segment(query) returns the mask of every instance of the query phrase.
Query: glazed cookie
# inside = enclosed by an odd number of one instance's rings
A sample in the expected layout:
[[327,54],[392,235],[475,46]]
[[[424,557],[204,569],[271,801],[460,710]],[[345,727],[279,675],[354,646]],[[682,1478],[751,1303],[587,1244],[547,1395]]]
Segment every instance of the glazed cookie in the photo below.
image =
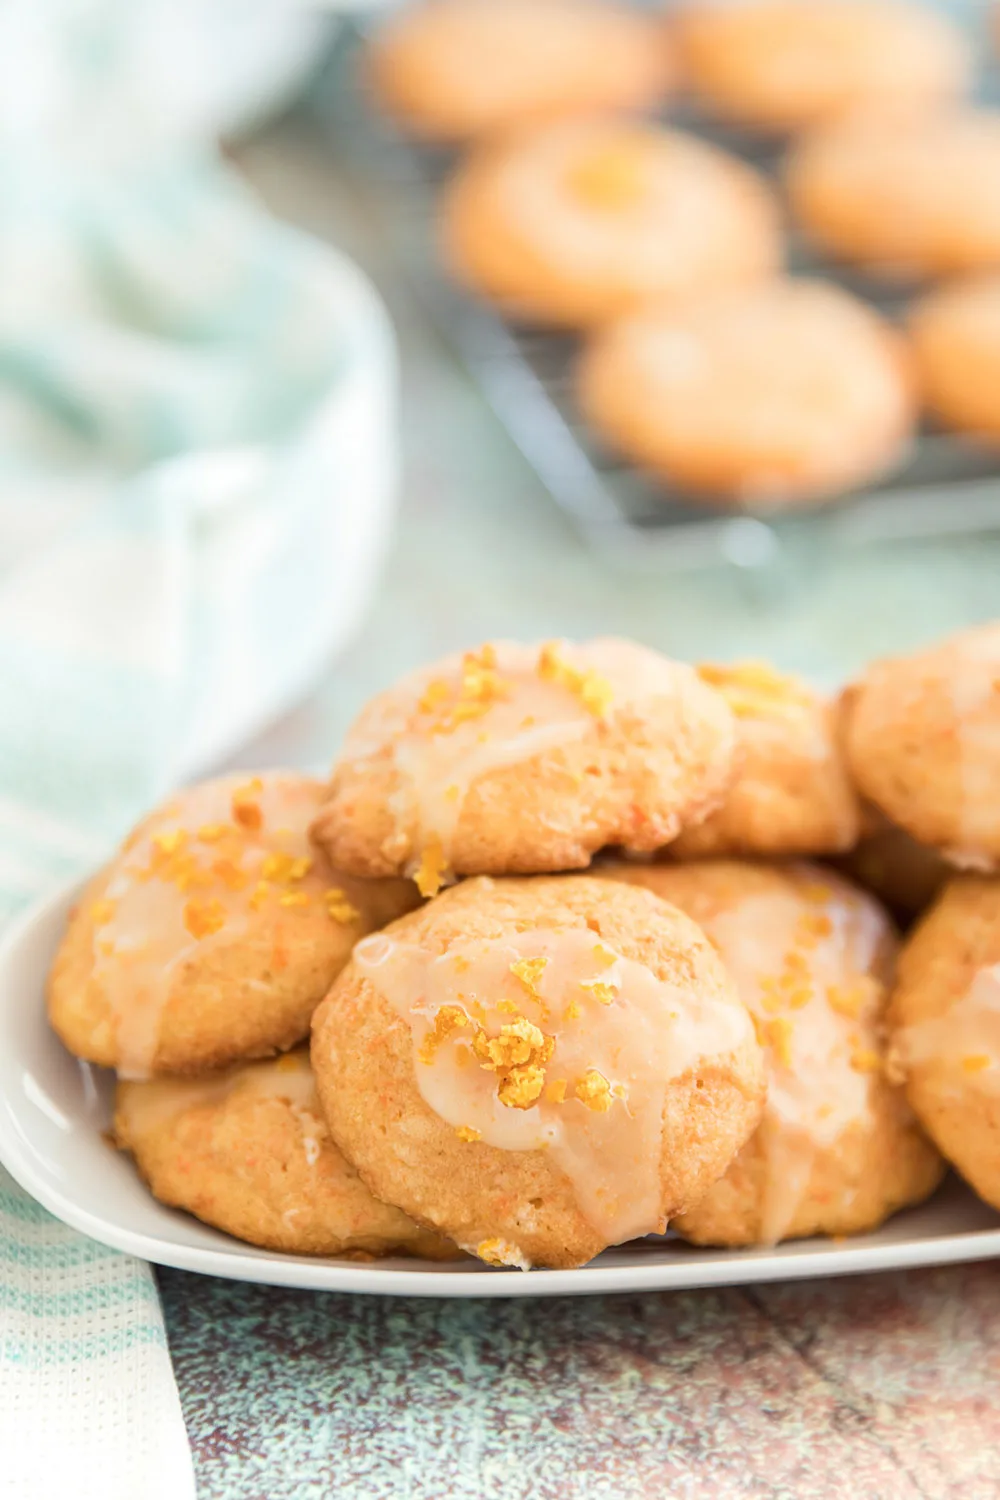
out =
[[333,1136],[373,1191],[490,1263],[519,1267],[581,1265],[609,1245],[664,1229],[667,1218],[695,1202],[722,1173],[760,1119],[763,1091],[761,1054],[747,1013],[710,945],[694,924],[650,894],[590,876],[467,881],[374,938],[364,940],[314,1019],[312,1054],[320,1095]]
[[367,72],[378,101],[411,134],[434,141],[458,141],[496,130],[573,113],[640,110],[658,103],[670,86],[673,73],[670,42],[655,20],[613,3],[591,0],[429,0],[394,17],[380,29],[368,53]]
[[751,1012],[767,1054],[768,1096],[762,1124],[723,1177],[690,1211],[674,1219],[672,1227],[697,1244],[748,1245],[811,1235],[856,1233],[872,1229],[898,1209],[925,1199],[941,1179],[942,1163],[914,1123],[900,1091],[884,1079],[883,1020],[895,943],[889,920],[874,900],[821,867],[803,864],[775,867],[724,860],[681,866],[618,867],[618,877],[648,887],[696,920],[716,947]]
[[699,100],[714,115],[744,127],[768,132],[797,130],[857,113],[900,116],[918,115],[955,100],[968,91],[972,71],[970,50],[960,29],[934,10],[900,0],[732,0],[700,0],[682,7],[676,22],[685,74]]
[[603,639],[580,645],[557,642],[537,647],[500,643],[442,661],[407,677],[369,703],[350,731],[314,832],[336,866],[360,875],[412,874],[423,895],[433,895],[450,875],[546,872],[585,867],[596,850],[609,843],[649,851],[673,839],[684,824],[706,814],[722,797],[733,773],[735,723],[725,700],[687,667],[630,641]]
[[49,978],[48,1003],[52,1026],[72,1053],[136,1079],[157,1073],[199,1073],[243,1059],[286,1049],[307,1036],[312,1012],[345,962],[355,941],[410,908],[417,901],[412,886],[403,881],[363,882],[336,873],[306,831],[325,794],[321,783],[297,774],[276,772],[260,776],[233,775],[180,792],[137,827],[112,863],[91,885],[72,916]]
[[846,751],[853,776],[863,795],[920,843],[941,852],[954,866],[990,872],[1000,860],[1000,621],[958,633],[939,644],[914,653],[875,662],[845,696]]
[[131,1154],[154,1196],[168,1206],[184,1209],[207,1223],[249,1243],[273,1250],[312,1255],[385,1254],[401,1251],[440,1259],[458,1254],[456,1247],[421,1229],[398,1210],[374,1199],[332,1142],[320,1108],[306,1048],[271,1061],[242,1064],[215,1076],[118,1083],[114,1131],[117,1143]]
[[785,178],[792,207],[805,231],[820,249],[880,273],[903,277],[953,274],[1000,265],[1000,112],[964,110],[916,121],[854,120],[819,131],[805,138],[792,154]]
[[747,291],[701,300],[680,309],[647,306],[594,335],[580,365],[579,392],[583,412],[596,431],[624,454],[686,492],[709,501],[763,509],[790,507],[823,499],[872,480],[897,465],[905,455],[914,427],[915,407],[901,340],[874,311],[832,284],[784,280]]
[[903,948],[890,1009],[891,1045],[890,1058],[895,1076],[904,1082],[908,1099],[926,1130],[947,1158],[990,1205],[1000,1209],[1000,881],[970,876],[953,878]]
[[446,262],[458,279],[515,318],[552,325],[581,326],[606,320],[654,297],[678,302],[705,291],[751,283],[775,272],[783,258],[777,209],[769,188],[752,169],[699,139],[650,125],[594,120],[564,122],[473,151],[445,191],[442,213],[442,245]]
[[738,721],[739,773],[722,806],[700,823],[684,830],[668,851],[677,858],[737,853],[762,855],[831,854],[852,848],[859,834],[860,810],[839,743],[838,706],[814,690],[801,678],[779,672],[765,662],[742,662],[726,666],[702,665],[698,674],[725,696]]
[[961,282],[932,293],[916,305],[908,322],[922,396],[930,412],[944,425],[996,444],[1000,439],[1000,274]]

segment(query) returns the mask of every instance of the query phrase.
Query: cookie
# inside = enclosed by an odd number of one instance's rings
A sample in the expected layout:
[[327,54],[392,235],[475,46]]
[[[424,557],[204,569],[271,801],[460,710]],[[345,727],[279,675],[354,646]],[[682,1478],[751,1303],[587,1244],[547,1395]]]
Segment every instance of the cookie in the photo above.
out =
[[903,461],[914,429],[915,404],[901,340],[873,310],[842,290],[820,281],[786,281],[693,302],[681,309],[649,305],[595,333],[579,368],[578,389],[582,411],[597,433],[623,454],[697,500],[762,510],[788,508],[820,501],[876,479]]
[[990,872],[1000,860],[1000,621],[956,633],[943,642],[910,654],[874,662],[845,696],[845,747],[852,774],[862,793],[892,822],[960,868]]
[[792,153],[786,172],[786,185],[793,212],[818,249],[883,275],[904,279],[975,271],[1000,265],[1000,112],[969,109],[916,121],[853,120],[823,129],[806,137]]
[[776,271],[783,257],[778,212],[771,190],[752,168],[693,136],[637,123],[593,120],[562,122],[473,150],[444,191],[440,241],[446,264],[458,280],[515,319],[544,325],[583,326],[605,321],[655,297],[679,304],[702,292],[752,283]]
[[702,0],[682,7],[675,22],[686,79],[702,106],[715,116],[744,128],[766,132],[796,131],[859,113],[910,117],[956,100],[968,91],[972,70],[971,52],[961,29],[933,10],[899,0],[797,0]]
[[290,1253],[333,1256],[348,1254],[381,1255],[399,1252],[444,1259],[459,1254],[455,1246],[421,1229],[398,1210],[373,1198],[333,1143],[321,1111],[306,1048],[270,1061],[240,1064],[221,1074],[185,1079],[173,1078],[118,1083],[114,1130],[118,1145],[132,1154],[153,1195],[167,1206],[183,1209],[207,1223],[255,1246]]
[[663,1229],[666,1219],[696,1202],[727,1167],[760,1118],[763,1091],[761,1055],[749,1017],[710,945],[694,924],[649,893],[590,876],[467,881],[359,946],[314,1019],[312,1054],[320,1095],[333,1136],[372,1191],[493,1265],[570,1267],[586,1262],[606,1246]]
[[450,658],[412,674],[375,698],[359,715],[333,771],[328,801],[314,824],[314,833],[336,866],[359,875],[411,874],[424,895],[433,895],[451,875],[547,872],[587,867],[593,853],[610,842],[635,850],[654,850],[720,801],[733,772],[736,722],[723,698],[699,679],[693,669],[629,641],[605,639],[577,645],[557,641],[540,647],[500,643]]
[[823,868],[806,864],[771,866],[720,860],[681,866],[618,866],[619,877],[646,887],[684,911],[705,930],[737,984],[767,1051],[768,1096],[762,1123],[721,1180],[671,1226],[695,1243],[734,1246],[769,1243],[817,1234],[849,1234],[873,1229],[901,1207],[924,1200],[939,1182],[943,1165],[912,1119],[900,1089],[886,1082],[882,1028],[895,947],[892,926],[876,901]]
[[312,1012],[345,962],[355,941],[415,905],[416,894],[407,881],[363,882],[335,872],[307,834],[325,792],[321,783],[293,772],[227,776],[178,793],[137,827],[110,865],[93,881],[73,913],[49,978],[48,1003],[51,1024],[72,1053],[135,1079],[158,1073],[198,1073],[291,1047],[307,1035]]
[[619,5],[591,0],[429,0],[395,16],[379,29],[367,53],[366,72],[378,102],[409,134],[438,143],[463,141],[490,132],[582,112],[638,111],[659,103],[671,86],[674,71],[670,41],[655,20]]
[[866,804],[862,811],[862,835],[853,849],[835,861],[838,868],[881,900],[899,921],[907,925],[930,906],[953,871],[937,852],[918,843],[902,829],[893,824],[875,809]]
[[966,876],[953,878],[903,948],[890,1008],[891,1058],[895,1076],[904,1082],[908,1099],[925,1129],[944,1155],[991,1206],[1000,1209],[1000,903],[1000,880]]
[[839,744],[839,707],[797,676],[777,671],[767,663],[750,661],[725,665],[700,665],[699,676],[725,696],[738,722],[738,774],[721,806],[700,823],[684,830],[668,851],[673,857],[686,858],[727,854],[776,855],[832,854],[852,848],[860,832],[860,806]]
[[928,410],[942,425],[994,444],[1000,442],[1000,273],[967,280],[943,288],[922,299],[911,312],[908,326],[921,393]]

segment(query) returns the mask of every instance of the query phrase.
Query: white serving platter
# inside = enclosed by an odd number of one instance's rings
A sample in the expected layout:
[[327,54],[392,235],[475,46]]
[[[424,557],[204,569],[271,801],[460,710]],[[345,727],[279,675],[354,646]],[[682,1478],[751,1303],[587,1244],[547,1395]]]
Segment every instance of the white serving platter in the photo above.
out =
[[238,1280],[316,1290],[414,1296],[499,1297],[627,1292],[741,1284],[951,1263],[1000,1256],[1000,1218],[956,1179],[950,1179],[928,1204],[897,1216],[877,1233],[841,1242],[820,1239],[749,1251],[697,1250],[671,1238],[651,1238],[606,1252],[588,1266],[572,1271],[490,1269],[473,1260],[444,1264],[399,1258],[370,1263],[293,1256],[254,1249],[152,1200],[126,1157],[112,1148],[103,1135],[111,1118],[112,1075],[72,1059],[49,1029],[44,1008],[44,980],[78,886],[72,886],[32,910],[9,931],[0,948],[0,1161],[28,1192],[60,1219],[107,1245],[166,1266]]

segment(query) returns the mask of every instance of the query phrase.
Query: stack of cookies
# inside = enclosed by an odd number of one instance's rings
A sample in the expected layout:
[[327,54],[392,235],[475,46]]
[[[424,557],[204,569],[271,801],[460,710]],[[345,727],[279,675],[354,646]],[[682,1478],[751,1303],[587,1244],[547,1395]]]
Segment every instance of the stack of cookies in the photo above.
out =
[[[156,1196],[256,1245],[305,1254],[473,1254],[493,1266],[579,1266],[610,1245],[671,1228],[695,1243],[737,1246],[867,1230],[935,1189],[945,1154],[988,1201],[1000,1206],[1000,1027],[1000,625],[991,625],[911,657],[880,663],[833,701],[762,663],[693,668],[626,640],[487,645],[414,673],[371,701],[350,732],[328,786],[289,772],[223,779],[184,791],[144,821],[81,899],[54,965],[48,998],[53,1027],[74,1054],[119,1071],[115,1133]],[[909,918],[942,890],[903,950],[886,905]]]
[[[380,28],[367,55],[368,79],[379,106],[416,140],[462,148],[463,155],[443,193],[440,214],[441,257],[453,277],[515,321],[583,335],[575,381],[581,411],[601,440],[695,502],[768,511],[819,503],[888,475],[907,460],[922,407],[934,421],[968,437],[1000,441],[1000,114],[966,105],[974,72],[968,40],[952,21],[916,0],[683,0],[660,13],[608,0],[419,0]],[[921,298],[899,330],[868,302],[828,281],[785,276],[784,208],[819,258],[848,264],[880,289],[961,276]],[[713,137],[739,134],[743,158],[702,135],[666,127],[650,116],[677,103],[692,104]],[[791,141],[781,192],[750,162]]]

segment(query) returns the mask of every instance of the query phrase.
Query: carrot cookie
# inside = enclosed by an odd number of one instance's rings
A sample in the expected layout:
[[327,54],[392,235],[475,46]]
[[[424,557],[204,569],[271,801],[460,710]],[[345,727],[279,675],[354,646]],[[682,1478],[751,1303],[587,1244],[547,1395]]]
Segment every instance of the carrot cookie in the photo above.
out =
[[690,1211],[674,1219],[672,1227],[697,1244],[748,1245],[811,1235],[857,1233],[874,1228],[896,1210],[926,1198],[940,1180],[942,1164],[913,1121],[900,1089],[885,1081],[882,1027],[895,943],[889,919],[871,898],[820,867],[801,864],[779,867],[710,860],[686,866],[619,867],[619,877],[646,886],[696,920],[715,945],[749,1009],[767,1053],[768,1097],[762,1124],[725,1175]]
[[563,122],[474,150],[445,191],[441,241],[446,262],[458,279],[515,318],[552,325],[579,326],[603,321],[654,297],[677,302],[715,288],[747,285],[774,272],[781,264],[782,250],[777,208],[769,188],[750,167],[692,136],[634,123],[594,120]]
[[703,665],[697,669],[702,678],[725,696],[739,723],[739,771],[722,805],[699,824],[686,828],[668,851],[678,858],[737,853],[765,855],[832,854],[852,848],[859,836],[860,810],[839,743],[839,715],[837,706],[796,676],[778,672],[765,662],[742,662],[727,666]]
[[792,207],[805,231],[820,249],[880,273],[902,277],[953,274],[1000,265],[1000,112],[964,110],[916,121],[854,120],[830,127],[805,138],[792,155],[787,172],[787,185]]
[[944,1155],[991,1206],[1000,1209],[1000,880],[966,876],[952,879],[903,949],[890,1009],[891,1061],[917,1116]]
[[845,696],[846,750],[852,773],[861,791],[886,817],[924,845],[941,852],[955,866],[987,872],[996,868],[1000,857],[1000,621],[958,633],[939,644],[908,655],[875,662]]
[[996,444],[1000,441],[1000,274],[963,281],[932,293],[917,304],[910,317],[909,328],[921,393],[929,410],[943,425]]
[[409,1253],[443,1259],[458,1254],[456,1247],[421,1229],[397,1209],[374,1199],[333,1143],[321,1111],[306,1048],[270,1061],[241,1064],[221,1074],[189,1079],[168,1078],[118,1084],[114,1130],[117,1143],[132,1154],[153,1195],[168,1206],[184,1209],[203,1221],[255,1246],[294,1253],[320,1255]]
[[405,678],[369,703],[349,733],[314,833],[336,866],[360,875],[411,874],[424,895],[432,895],[452,875],[544,872],[585,867],[596,850],[609,843],[649,852],[674,838],[684,824],[706,814],[722,798],[733,772],[736,728],[725,699],[700,680],[693,669],[630,641],[607,639],[576,645],[557,641],[540,647],[502,643],[450,658]]
[[936,11],[898,0],[793,0],[703,0],[683,7],[676,21],[685,75],[704,107],[718,117],[747,128],[769,132],[793,131],[858,113],[899,116],[917,116],[965,95],[972,73],[970,50],[960,29]]
[[321,1098],[333,1137],[373,1192],[492,1264],[579,1266],[610,1244],[664,1230],[666,1219],[694,1203],[720,1177],[761,1118],[763,1064],[750,1019],[710,944],[692,922],[647,892],[589,877],[567,876],[521,880],[471,880],[362,943],[314,1018],[312,1056]]
[[787,508],[824,499],[872,480],[896,466],[906,454],[916,415],[901,341],[874,311],[832,284],[785,280],[675,308],[646,306],[595,334],[578,372],[581,406],[593,428],[626,456],[661,475],[670,484],[706,501],[762,509]]
[[93,882],[71,918],[49,980],[48,1005],[52,1025],[71,1052],[135,1079],[158,1073],[197,1073],[290,1047],[308,1034],[312,1012],[345,962],[355,941],[410,908],[416,898],[407,882],[361,882],[335,872],[307,834],[325,791],[320,783],[297,774],[276,772],[257,777],[230,776],[180,792],[136,829],[108,868]]
[[655,105],[670,87],[673,73],[670,42],[655,20],[618,5],[597,0],[429,0],[394,17],[378,33],[368,53],[367,72],[379,103],[411,134],[432,141],[459,141],[496,130],[580,112],[633,111]]

